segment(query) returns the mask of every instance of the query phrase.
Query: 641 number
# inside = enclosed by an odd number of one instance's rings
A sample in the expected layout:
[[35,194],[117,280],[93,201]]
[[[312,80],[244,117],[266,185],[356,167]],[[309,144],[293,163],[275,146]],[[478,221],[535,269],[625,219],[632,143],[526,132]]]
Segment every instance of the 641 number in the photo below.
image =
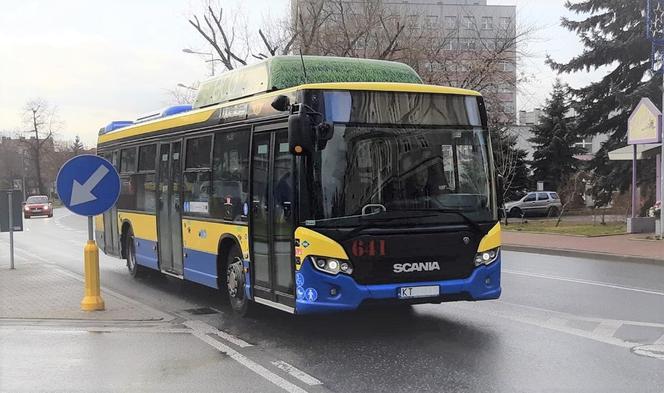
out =
[[386,256],[386,247],[385,240],[370,240],[366,241],[360,240],[353,240],[351,249],[353,256],[357,257],[370,256],[368,257],[382,256]]

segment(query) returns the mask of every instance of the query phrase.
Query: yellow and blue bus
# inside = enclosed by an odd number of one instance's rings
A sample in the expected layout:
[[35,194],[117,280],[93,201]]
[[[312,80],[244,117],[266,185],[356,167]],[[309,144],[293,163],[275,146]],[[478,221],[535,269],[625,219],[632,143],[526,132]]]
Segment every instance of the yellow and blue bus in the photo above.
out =
[[360,59],[280,56],[204,81],[193,106],[177,106],[140,117],[135,121],[116,121],[99,130],[98,153],[113,163],[121,175],[121,194],[114,208],[96,218],[96,237],[104,253],[124,258],[132,276],[151,270],[221,290],[237,313],[246,314],[256,302],[296,314],[336,312],[374,305],[404,305],[450,301],[497,299],[500,295],[500,234],[491,147],[483,98],[475,91],[426,85],[410,67],[399,63]]

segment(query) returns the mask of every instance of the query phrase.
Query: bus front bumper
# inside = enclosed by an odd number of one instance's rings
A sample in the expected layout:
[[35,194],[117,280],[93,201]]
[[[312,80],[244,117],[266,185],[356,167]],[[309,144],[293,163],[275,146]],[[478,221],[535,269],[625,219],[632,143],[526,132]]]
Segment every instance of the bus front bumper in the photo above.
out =
[[[469,277],[462,279],[408,283],[397,283],[366,285],[357,284],[352,277],[342,274],[334,276],[317,271],[307,260],[303,263],[300,270],[296,274],[296,314],[329,313],[354,310],[364,305],[381,304],[399,304],[438,303],[446,301],[461,300],[474,301],[496,299],[501,295],[500,277],[501,264],[500,257],[488,266],[477,267]],[[398,292],[400,287],[439,286],[440,290],[440,296],[408,299],[398,299]]]

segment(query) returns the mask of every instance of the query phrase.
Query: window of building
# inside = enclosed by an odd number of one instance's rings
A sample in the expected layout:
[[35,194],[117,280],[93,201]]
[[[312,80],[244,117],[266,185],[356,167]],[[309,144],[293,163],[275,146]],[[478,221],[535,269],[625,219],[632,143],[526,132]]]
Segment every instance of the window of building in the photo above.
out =
[[121,149],[121,158],[120,173],[131,173],[136,171],[136,147]]
[[461,42],[461,48],[464,50],[474,50],[477,48],[477,44],[476,40],[470,39],[468,39]]
[[511,85],[506,83],[503,83],[499,85],[498,92],[501,93],[512,93],[513,91],[513,89]]
[[446,50],[454,50],[454,44],[452,40],[450,40],[443,43],[443,49]]
[[511,114],[515,112],[515,106],[513,102],[504,102],[503,105],[503,109],[505,113]]
[[475,18],[472,16],[465,16],[464,19],[464,28],[468,30],[473,30],[475,27]]
[[489,30],[493,29],[493,17],[482,17],[482,25],[481,23],[482,30]]
[[500,25],[501,29],[507,29],[510,27],[511,23],[511,18],[509,17],[500,17]]
[[211,174],[210,159],[212,140],[212,135],[186,140],[186,152],[184,181],[183,185],[184,197],[183,212],[188,215],[198,215],[207,216],[210,212]]
[[592,151],[592,137],[587,137],[576,143],[575,142],[574,146],[582,149],[585,154],[590,154]]
[[212,174],[211,215],[218,218],[235,221],[247,221],[249,184],[248,179],[249,157],[249,129],[231,132],[222,132],[215,135],[213,154]]
[[437,27],[438,23],[438,16],[432,15],[430,15],[426,17],[426,26],[429,28],[433,28]]
[[448,29],[456,29],[457,27],[457,17],[455,16],[446,16],[445,19],[445,27]]
[[407,18],[408,28],[412,30],[417,29],[418,21],[418,15],[414,14],[410,14],[412,15],[408,15]]
[[508,72],[509,72],[512,70],[511,65],[509,62],[505,61],[501,61],[498,65],[499,67],[499,71]]

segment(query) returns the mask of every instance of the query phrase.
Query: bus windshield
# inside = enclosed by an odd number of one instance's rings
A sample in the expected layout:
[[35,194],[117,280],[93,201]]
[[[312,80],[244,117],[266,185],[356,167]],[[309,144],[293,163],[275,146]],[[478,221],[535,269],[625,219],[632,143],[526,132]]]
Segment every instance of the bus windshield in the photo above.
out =
[[[394,93],[370,96],[363,91],[361,97],[351,93],[339,99],[344,94],[326,95],[326,114],[334,123],[331,138],[321,144],[313,156],[311,194],[314,204],[308,220],[315,220],[315,225],[329,225],[351,226],[360,224],[363,213],[379,211],[376,217],[389,217],[397,211],[408,211],[414,214],[398,214],[402,222],[432,224],[464,222],[464,216],[476,221],[490,221],[494,219],[487,143],[488,132],[479,125],[479,109],[472,110],[470,103],[477,102],[476,97],[419,95]],[[460,212],[464,214],[436,214],[450,211]],[[366,110],[372,106],[385,110]],[[371,120],[371,124],[357,121]]]

